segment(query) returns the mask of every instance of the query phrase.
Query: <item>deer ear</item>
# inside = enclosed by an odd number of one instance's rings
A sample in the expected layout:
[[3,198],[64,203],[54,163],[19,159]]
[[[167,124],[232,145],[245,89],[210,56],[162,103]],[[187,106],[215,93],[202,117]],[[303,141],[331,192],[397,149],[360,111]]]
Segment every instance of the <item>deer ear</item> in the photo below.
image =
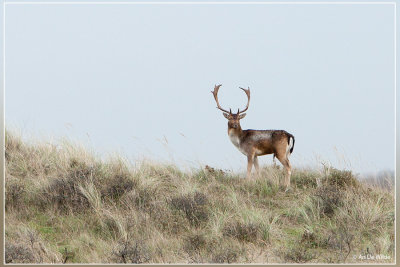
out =
[[224,112],[223,114],[226,119],[229,119],[230,114],[229,116],[229,114]]
[[240,120],[241,119],[245,117],[246,115],[246,113],[242,113],[244,114],[240,114],[238,119]]

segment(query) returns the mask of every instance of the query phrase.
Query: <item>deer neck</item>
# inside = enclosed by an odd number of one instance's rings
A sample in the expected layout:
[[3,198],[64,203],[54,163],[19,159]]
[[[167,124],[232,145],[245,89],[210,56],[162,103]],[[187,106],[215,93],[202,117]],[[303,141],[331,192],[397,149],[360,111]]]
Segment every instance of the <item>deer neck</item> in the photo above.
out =
[[234,128],[228,127],[228,135],[231,141],[236,147],[240,149],[240,144],[241,138],[243,134],[243,130],[241,129],[240,124],[238,128]]

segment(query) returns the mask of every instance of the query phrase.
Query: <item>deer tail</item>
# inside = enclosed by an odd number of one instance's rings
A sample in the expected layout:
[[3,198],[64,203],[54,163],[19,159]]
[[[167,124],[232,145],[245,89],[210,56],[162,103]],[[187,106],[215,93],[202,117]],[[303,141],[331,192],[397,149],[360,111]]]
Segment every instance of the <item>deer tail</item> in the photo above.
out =
[[[293,135],[289,133],[287,133],[288,137],[288,144],[290,148],[290,151],[289,149],[290,154],[292,153],[294,149],[295,139]],[[292,143],[291,145],[291,141],[292,139]]]

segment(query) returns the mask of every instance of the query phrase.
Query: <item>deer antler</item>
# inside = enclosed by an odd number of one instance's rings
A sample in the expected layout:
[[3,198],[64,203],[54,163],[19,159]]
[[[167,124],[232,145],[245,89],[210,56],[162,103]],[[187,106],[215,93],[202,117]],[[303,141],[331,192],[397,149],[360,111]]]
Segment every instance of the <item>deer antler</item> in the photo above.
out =
[[218,98],[217,94],[218,96],[218,92],[219,88],[223,85],[221,84],[219,85],[215,85],[214,90],[215,91],[211,91],[214,96],[215,100],[217,104],[217,108],[224,112],[228,113],[232,113],[231,112],[221,108],[221,106],[219,104]]
[[245,109],[241,111],[239,111],[239,109],[237,114],[243,113],[244,112],[249,108],[250,96],[250,90],[249,86],[248,89],[246,89],[239,87],[241,89],[246,93],[248,100],[247,104]]

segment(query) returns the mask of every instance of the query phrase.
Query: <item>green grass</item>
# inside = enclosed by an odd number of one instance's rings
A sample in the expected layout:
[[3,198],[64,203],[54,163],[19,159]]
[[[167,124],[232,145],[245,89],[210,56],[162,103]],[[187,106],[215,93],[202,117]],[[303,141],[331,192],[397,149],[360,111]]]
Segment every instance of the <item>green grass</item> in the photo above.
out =
[[292,191],[286,193],[278,186],[283,177],[282,170],[272,167],[264,167],[258,179],[247,180],[234,173],[226,173],[208,166],[184,172],[175,166],[153,162],[143,162],[134,165],[122,158],[116,157],[105,161],[97,158],[82,147],[64,142],[57,146],[39,142],[25,143],[17,136],[6,131],[6,186],[5,190],[6,226],[6,261],[14,263],[258,263],[281,263],[285,262],[304,263],[362,263],[366,262],[352,256],[368,253],[388,255],[391,259],[374,262],[394,262],[394,199],[393,188],[384,189],[359,182],[350,171],[331,168],[323,171],[302,169],[294,169],[292,176]]

